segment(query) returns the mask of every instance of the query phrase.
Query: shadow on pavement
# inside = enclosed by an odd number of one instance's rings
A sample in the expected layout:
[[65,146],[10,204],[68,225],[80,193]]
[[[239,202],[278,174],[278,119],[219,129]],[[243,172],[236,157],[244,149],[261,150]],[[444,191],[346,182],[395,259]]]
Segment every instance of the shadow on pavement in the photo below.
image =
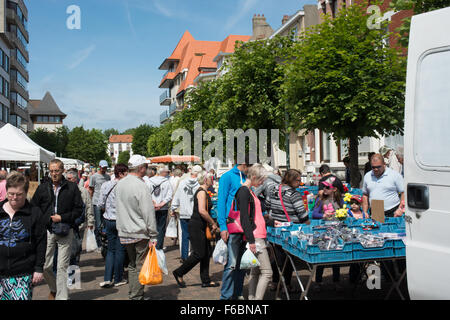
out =
[[76,292],[78,291],[71,291],[70,296],[70,300],[92,300],[102,298],[107,296],[116,294],[119,290],[114,288],[103,289],[99,288],[99,289],[90,290],[82,291]]

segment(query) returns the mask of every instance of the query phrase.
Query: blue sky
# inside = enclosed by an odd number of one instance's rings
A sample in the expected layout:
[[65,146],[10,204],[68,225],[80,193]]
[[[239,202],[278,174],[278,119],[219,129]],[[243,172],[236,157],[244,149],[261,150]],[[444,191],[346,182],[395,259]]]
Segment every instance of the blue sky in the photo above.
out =
[[[274,30],[279,27],[284,14],[290,15],[303,8],[303,4],[316,4],[314,0],[229,0],[225,1],[205,0],[25,0],[29,13],[28,29],[30,34],[30,63],[28,68],[30,75],[29,91],[31,99],[42,99],[46,91],[50,91],[60,108],[68,115],[64,123],[71,128],[82,125],[86,128],[116,128],[120,131],[146,123],[159,126],[159,114],[168,107],[159,106],[159,96],[164,90],[157,88],[164,72],[158,69],[163,60],[170,55],[184,32],[188,30],[197,40],[221,41],[231,34],[252,35],[252,18],[254,14],[264,14]],[[78,5],[81,10],[81,30],[69,30],[65,24],[70,15],[65,12],[70,5]]]

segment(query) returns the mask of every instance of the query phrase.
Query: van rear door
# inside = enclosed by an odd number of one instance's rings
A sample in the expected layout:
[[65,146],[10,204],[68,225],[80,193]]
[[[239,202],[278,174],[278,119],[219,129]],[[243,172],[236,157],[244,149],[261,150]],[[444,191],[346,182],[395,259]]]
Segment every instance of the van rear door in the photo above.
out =
[[412,17],[408,55],[405,110],[405,175],[407,208],[406,212],[407,244],[406,248],[408,288],[412,299],[450,299],[450,129],[450,7]]

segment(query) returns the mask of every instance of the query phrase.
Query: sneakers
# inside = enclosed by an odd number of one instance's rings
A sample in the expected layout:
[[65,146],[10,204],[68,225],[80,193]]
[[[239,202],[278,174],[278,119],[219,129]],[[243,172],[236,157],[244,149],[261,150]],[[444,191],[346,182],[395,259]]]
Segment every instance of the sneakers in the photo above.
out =
[[109,281],[105,281],[100,283],[100,287],[105,288],[109,288],[113,286],[113,282]]
[[55,300],[56,294],[56,292],[50,292],[48,298],[48,300]]
[[114,287],[118,287],[124,285],[126,285],[128,282],[124,280],[122,281],[121,281],[117,283],[114,284]]

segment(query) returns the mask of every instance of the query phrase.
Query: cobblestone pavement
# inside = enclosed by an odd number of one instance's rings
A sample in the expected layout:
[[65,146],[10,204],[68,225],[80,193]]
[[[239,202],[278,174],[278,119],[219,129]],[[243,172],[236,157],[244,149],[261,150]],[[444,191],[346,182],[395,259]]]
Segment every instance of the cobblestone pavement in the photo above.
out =
[[[162,284],[155,286],[147,286],[145,290],[145,297],[154,300],[218,300],[220,296],[220,287],[210,288],[202,288],[199,273],[199,264],[184,277],[187,288],[180,289],[172,275],[172,271],[180,265],[180,254],[178,245],[174,246],[172,240],[166,238],[165,243],[167,247],[166,257],[169,274],[164,276],[164,280]],[[104,267],[104,262],[100,253],[87,253],[83,251],[80,262],[81,274],[81,289],[70,290],[70,300],[128,300],[128,285],[104,289],[99,287],[99,283],[103,281]],[[341,267],[341,282],[342,290],[336,290],[332,282],[332,268],[326,268],[323,277],[323,285],[320,291],[310,291],[309,299],[334,299],[338,300],[353,299],[362,299],[367,300],[384,299],[392,283],[382,281],[380,290],[371,290],[367,289],[365,281],[356,287],[349,284],[348,277],[348,267]],[[33,290],[33,300],[47,300],[49,292],[48,286],[44,282]],[[223,269],[221,265],[214,264],[211,259],[210,274],[213,281],[221,281]],[[303,269],[300,273],[301,280],[304,286],[307,281],[308,272]],[[275,293],[268,289],[264,300],[275,300]],[[243,296],[247,297],[247,289],[248,277],[246,277]],[[294,300],[299,299],[300,293],[293,293],[290,298]],[[294,287],[298,290],[299,286],[294,276],[292,280]],[[399,299],[398,294],[394,292],[390,299]],[[286,299],[286,295],[282,294],[280,299]],[[402,292],[407,292],[404,286]]]

